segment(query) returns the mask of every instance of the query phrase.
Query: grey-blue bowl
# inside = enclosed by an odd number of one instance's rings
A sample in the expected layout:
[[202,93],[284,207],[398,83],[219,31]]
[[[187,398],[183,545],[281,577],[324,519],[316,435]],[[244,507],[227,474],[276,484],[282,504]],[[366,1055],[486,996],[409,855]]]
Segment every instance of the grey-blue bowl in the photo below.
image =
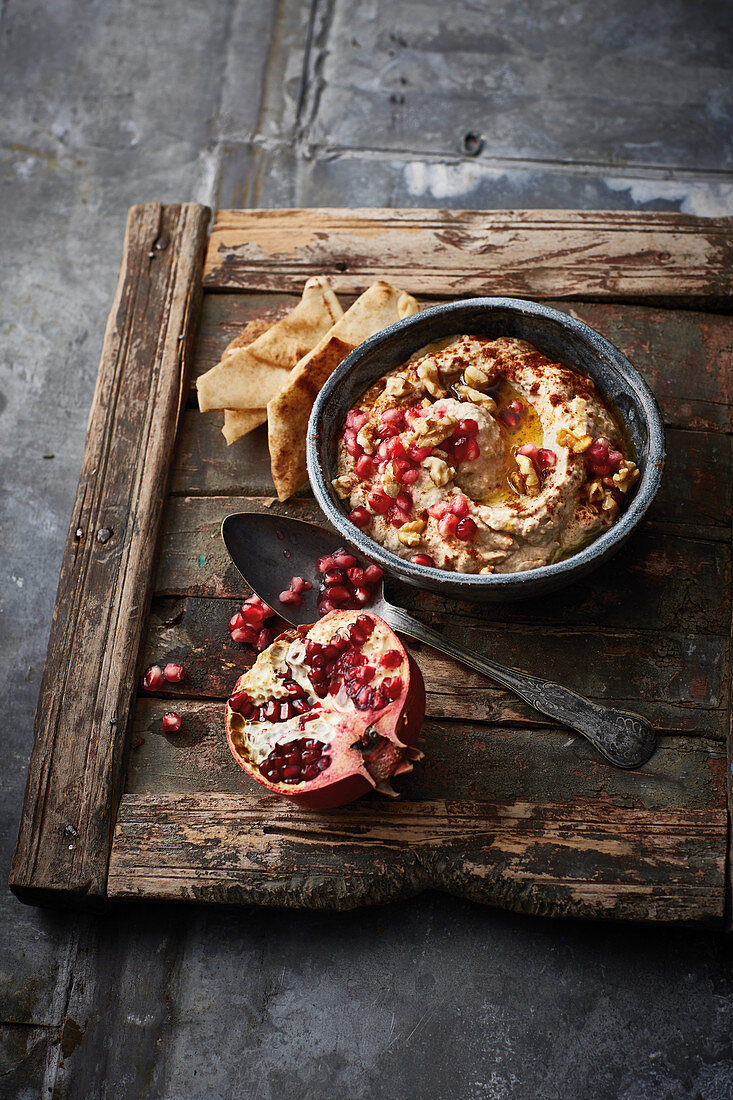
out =
[[[662,418],[652,392],[621,352],[585,323],[538,303],[510,298],[473,298],[435,306],[396,323],[371,337],[352,352],[330,377],[317,397],[310,420],[307,443],[307,466],[313,491],[327,518],[351,544],[391,574],[412,585],[466,600],[500,600],[535,596],[578,580],[615,554],[628,539],[651,504],[660,485],[665,456]],[[518,574],[468,575],[415,565],[388,551],[351,523],[330,482],[336,475],[337,441],[348,411],[371,384],[431,341],[459,334],[517,337],[531,342],[542,353],[592,378],[626,426],[641,474],[633,500],[613,526],[580,551],[564,560]]]

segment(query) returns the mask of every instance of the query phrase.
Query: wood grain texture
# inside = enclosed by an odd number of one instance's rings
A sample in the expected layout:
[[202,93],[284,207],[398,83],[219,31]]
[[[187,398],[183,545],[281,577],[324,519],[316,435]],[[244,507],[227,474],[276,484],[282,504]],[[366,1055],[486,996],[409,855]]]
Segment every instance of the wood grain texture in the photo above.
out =
[[723,218],[713,220],[672,213],[634,213],[591,211],[503,211],[290,209],[292,210],[218,211],[207,250],[204,281],[207,288],[299,292],[305,277],[315,272],[329,276],[337,292],[360,293],[376,278],[385,278],[418,295],[456,296],[480,294],[531,297],[681,300],[719,306],[730,296],[732,287],[733,219]]
[[152,203],[130,209],[117,294],[108,323],[91,413],[80,481],[64,555],[49,647],[37,710],[35,734],[19,836],[11,870],[11,887],[23,899],[101,897],[105,895],[109,848],[121,778],[125,728],[135,685],[137,661],[153,580],[152,570],[178,417],[186,391],[185,374],[198,313],[201,269],[209,209],[193,204],[166,207]]
[[340,909],[381,902],[435,888],[529,913],[630,920],[697,921],[720,923],[723,911],[724,811],[683,809],[666,812],[621,809],[581,800],[568,804],[437,799],[415,803],[373,805],[368,800],[325,815],[302,812],[273,797],[207,793],[190,795],[125,795],[121,802],[110,866],[110,897],[149,898]]

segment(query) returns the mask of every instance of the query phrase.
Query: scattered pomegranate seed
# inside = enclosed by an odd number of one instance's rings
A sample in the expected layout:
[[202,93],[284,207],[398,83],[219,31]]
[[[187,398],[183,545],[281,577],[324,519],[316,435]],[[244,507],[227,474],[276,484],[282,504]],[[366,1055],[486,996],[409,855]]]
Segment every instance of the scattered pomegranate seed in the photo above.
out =
[[346,427],[354,432],[358,432],[367,422],[369,418],[367,413],[353,409],[348,412],[346,419]]
[[469,418],[467,419],[459,420],[456,430],[457,434],[464,436],[474,436],[478,434],[479,430],[479,423],[473,419]]
[[143,679],[143,685],[146,690],[153,691],[157,691],[161,690],[165,683],[164,674],[159,665],[153,665],[148,668],[145,673]]
[[355,507],[349,514],[349,518],[357,527],[362,528],[367,527],[371,520],[371,516],[367,509],[363,507]]
[[340,569],[347,569],[358,564],[357,559],[352,555],[342,550],[340,550],[334,553],[333,558],[335,566]]
[[254,642],[257,636],[257,631],[252,628],[245,626],[245,627],[234,629],[231,633],[232,640],[238,643],[251,644]]
[[241,612],[237,611],[232,617],[229,622],[229,628],[230,633],[236,629],[242,628],[245,624],[245,621],[242,616]]
[[448,502],[444,501],[438,501],[428,507],[428,513],[434,518],[439,519],[450,510]]
[[542,448],[538,450],[536,459],[539,469],[544,470],[548,470],[554,468],[557,462],[557,456],[555,452],[550,449]]
[[433,448],[428,446],[419,447],[413,444],[407,450],[407,457],[411,459],[414,462],[419,464],[432,453]]
[[182,681],[185,676],[185,669],[183,664],[178,662],[169,662],[165,667],[163,671],[163,675],[166,681],[175,683]]
[[325,556],[317,560],[317,570],[321,573],[325,573],[335,568],[335,565],[332,556]]
[[438,521],[438,529],[443,538],[452,536],[455,532],[459,522],[459,518],[451,512],[446,512]]
[[363,568],[358,566],[356,566],[349,569],[347,573],[348,578],[356,588],[357,587],[363,584],[365,572]]
[[364,578],[366,582],[371,585],[374,585],[382,579],[383,575],[383,570],[378,565],[370,564],[365,568]]
[[386,422],[401,425],[404,423],[404,410],[396,407],[396,408],[387,409],[382,412],[382,419]]
[[385,457],[392,459],[398,458],[403,460],[407,459],[407,451],[402,440],[399,435],[388,440],[385,445]]
[[376,489],[369,493],[367,500],[370,507],[375,514],[384,514],[391,506],[392,502],[392,498],[381,489]]
[[613,473],[617,473],[623,460],[623,456],[622,452],[616,451],[609,451],[608,458],[608,462]]
[[275,636],[274,630],[267,628],[262,628],[253,644],[255,649],[259,652],[261,652],[271,644]]
[[424,554],[416,554],[411,557],[410,561],[415,564],[430,567],[435,567],[435,562],[431,556]]
[[375,427],[375,434],[382,439],[389,439],[400,434],[400,428],[395,424],[386,422],[382,422]]
[[458,493],[454,495],[449,503],[450,511],[461,519],[469,514],[469,504],[468,499],[462,494]]
[[162,727],[164,732],[177,732],[181,727],[182,721],[180,716],[175,712],[168,712],[164,714],[162,721]]
[[357,459],[364,453],[362,448],[358,443],[355,436],[351,433],[345,432],[344,437],[346,449],[347,451],[352,457]]
[[534,462],[537,460],[539,452],[538,447],[533,444],[526,444],[516,449],[516,453],[530,458]]
[[472,541],[476,536],[478,529],[477,525],[472,518],[466,517],[458,522],[455,532],[457,538],[463,541]]
[[412,485],[420,478],[420,471],[419,467],[411,467],[403,471],[399,480],[406,485]]
[[406,490],[400,491],[395,499],[395,503],[401,508],[406,511],[409,511],[413,505],[413,499],[410,493]]
[[374,463],[371,456],[364,454],[358,458],[355,464],[355,471],[358,477],[363,480],[371,476],[374,471]]
[[283,604],[295,606],[301,606],[303,602],[302,598],[298,593],[291,590],[287,590],[280,593],[279,600]]

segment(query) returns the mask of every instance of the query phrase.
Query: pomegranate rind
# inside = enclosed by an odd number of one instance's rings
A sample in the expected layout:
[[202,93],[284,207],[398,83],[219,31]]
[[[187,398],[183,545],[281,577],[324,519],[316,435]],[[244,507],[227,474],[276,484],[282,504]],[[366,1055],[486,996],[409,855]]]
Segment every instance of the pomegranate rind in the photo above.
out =
[[[417,664],[385,621],[367,611],[335,611],[309,627],[298,628],[300,635],[317,628],[319,636],[324,629],[335,632],[340,626],[355,622],[358,616],[367,613],[388,637],[388,648],[397,650],[403,657],[403,664],[394,670],[404,682],[401,693],[378,712],[370,711],[338,712],[340,729],[333,734],[332,743],[341,741],[336,750],[339,767],[328,768],[315,779],[292,785],[270,782],[243,750],[241,720],[227,703],[225,721],[227,743],[235,761],[245,773],[270,792],[313,810],[329,810],[346,804],[375,789],[391,797],[397,796],[390,783],[392,777],[409,772],[422,756],[417,744],[425,713],[425,691],[423,677]],[[377,735],[377,750],[370,754],[349,746],[368,730]],[[247,688],[249,671],[240,675],[231,694]],[[284,632],[276,641],[295,636],[296,632]],[[368,759],[376,775],[365,766]],[[300,736],[308,737],[307,724]]]

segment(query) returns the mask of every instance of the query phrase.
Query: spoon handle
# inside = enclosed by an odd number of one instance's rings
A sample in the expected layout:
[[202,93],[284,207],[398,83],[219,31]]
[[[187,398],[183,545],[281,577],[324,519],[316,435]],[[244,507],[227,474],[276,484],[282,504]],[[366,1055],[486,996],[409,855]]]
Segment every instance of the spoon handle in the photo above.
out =
[[580,733],[615,766],[628,769],[637,768],[648,760],[656,746],[654,733],[650,724],[639,715],[598,704],[558,684],[532,676],[519,670],[503,666],[467,649],[413,618],[400,608],[386,603],[378,611],[392,628],[461,662],[513,691],[540,713]]

